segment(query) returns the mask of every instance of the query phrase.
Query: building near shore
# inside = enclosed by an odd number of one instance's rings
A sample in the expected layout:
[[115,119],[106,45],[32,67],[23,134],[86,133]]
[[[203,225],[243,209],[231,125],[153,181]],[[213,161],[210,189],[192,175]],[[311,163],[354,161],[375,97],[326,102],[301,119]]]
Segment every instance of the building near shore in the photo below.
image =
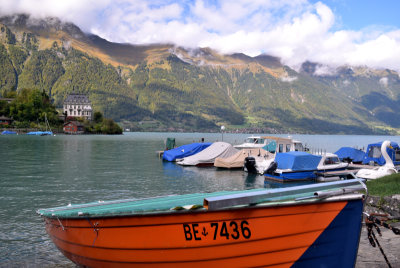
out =
[[2,125],[7,126],[12,124],[14,120],[11,118],[3,116],[0,116],[0,125]]
[[71,121],[64,123],[63,128],[64,133],[69,134],[83,134],[85,131],[84,125],[81,122],[77,121]]
[[84,94],[73,93],[73,94],[68,95],[64,102],[63,107],[63,111],[67,118],[73,118],[82,117],[88,120],[92,120],[93,111],[92,109],[92,105],[88,97]]

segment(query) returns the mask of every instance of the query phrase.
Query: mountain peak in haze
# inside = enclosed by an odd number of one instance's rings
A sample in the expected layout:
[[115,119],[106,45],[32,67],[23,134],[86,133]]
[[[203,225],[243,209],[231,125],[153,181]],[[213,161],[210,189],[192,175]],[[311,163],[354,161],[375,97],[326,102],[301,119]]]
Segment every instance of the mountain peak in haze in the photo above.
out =
[[48,17],[40,19],[41,18],[33,18],[29,16],[31,15],[25,14],[15,14],[17,15],[6,16],[0,17],[0,22],[12,28],[23,29],[28,29],[33,32],[38,33],[53,32],[62,31],[76,38],[81,38],[85,36],[79,27],[72,23],[62,21],[58,18],[54,17]]

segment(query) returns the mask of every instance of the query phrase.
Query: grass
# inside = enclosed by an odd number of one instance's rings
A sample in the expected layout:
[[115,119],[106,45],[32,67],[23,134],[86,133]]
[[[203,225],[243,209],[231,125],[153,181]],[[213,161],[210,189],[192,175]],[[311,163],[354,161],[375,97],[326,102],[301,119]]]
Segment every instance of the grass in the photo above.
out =
[[385,196],[389,196],[397,194],[400,194],[400,173],[396,174],[394,174],[389,176],[383,177],[376,180],[371,180],[366,183],[368,189],[369,195],[376,196],[384,197]]

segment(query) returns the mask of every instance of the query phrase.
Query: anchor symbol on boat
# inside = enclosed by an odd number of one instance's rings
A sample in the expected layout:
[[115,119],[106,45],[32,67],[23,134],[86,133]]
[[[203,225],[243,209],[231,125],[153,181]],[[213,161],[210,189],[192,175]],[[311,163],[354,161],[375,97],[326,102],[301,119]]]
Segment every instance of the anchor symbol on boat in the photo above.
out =
[[207,232],[205,227],[203,227],[202,235],[205,236],[209,235],[208,234],[208,232]]

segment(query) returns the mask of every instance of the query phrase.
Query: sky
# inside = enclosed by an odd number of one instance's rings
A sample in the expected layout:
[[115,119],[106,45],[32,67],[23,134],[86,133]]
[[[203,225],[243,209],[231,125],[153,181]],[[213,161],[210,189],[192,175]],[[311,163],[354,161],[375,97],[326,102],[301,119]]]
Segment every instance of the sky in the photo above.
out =
[[[62,20],[74,23],[86,32],[98,35],[110,41],[137,44],[170,43],[188,48],[209,47],[223,53],[244,53],[250,56],[265,54],[280,57],[283,63],[297,69],[305,61],[317,62],[335,67],[343,65],[366,66],[377,68],[386,68],[400,71],[400,1],[396,0],[226,0],[73,0],[0,0],[0,15],[10,15],[16,13],[27,13],[36,19],[51,16],[58,17]],[[328,68],[321,68],[321,74]]]

